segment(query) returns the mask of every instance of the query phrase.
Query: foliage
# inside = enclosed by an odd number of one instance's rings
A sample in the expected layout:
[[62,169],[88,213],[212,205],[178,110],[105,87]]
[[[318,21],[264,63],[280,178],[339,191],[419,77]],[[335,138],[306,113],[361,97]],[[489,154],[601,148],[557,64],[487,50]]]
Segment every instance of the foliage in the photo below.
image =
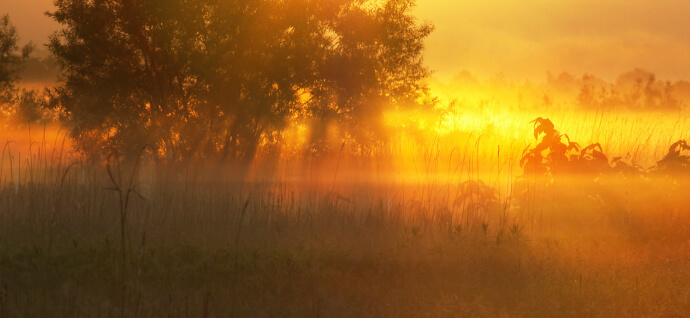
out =
[[657,168],[662,171],[667,171],[671,172],[675,170],[688,170],[690,161],[690,156],[682,154],[685,151],[690,150],[690,147],[685,140],[679,140],[671,145],[667,154],[664,158],[657,163]]
[[35,46],[30,43],[20,48],[17,43],[19,39],[16,28],[11,22],[7,14],[0,19],[0,116],[3,120],[3,125],[12,125],[34,123],[41,121],[46,122],[53,115],[44,110],[44,100],[42,94],[35,90],[20,89],[17,85],[23,73],[27,62],[35,58],[29,57]]
[[35,123],[45,119],[49,115],[44,111],[42,97],[36,90],[23,90],[18,95],[15,107],[15,121],[19,123]]
[[[614,157],[610,162],[600,143],[594,143],[580,149],[580,144],[571,141],[568,135],[561,135],[550,120],[539,117],[533,121],[534,125],[534,137],[538,140],[542,136],[541,141],[533,148],[524,149],[520,164],[523,168],[525,175],[549,175],[553,177],[558,173],[563,173],[567,175],[584,174],[596,176],[604,174],[642,175],[655,172],[663,174],[683,172],[690,172],[690,156],[683,152],[690,150],[688,143],[684,140],[680,140],[672,144],[664,158],[657,162],[656,166],[646,169],[634,163],[625,162],[623,157]],[[545,157],[544,152],[548,153]],[[567,144],[563,142],[564,138]]]
[[16,27],[12,24],[8,15],[5,15],[0,18],[0,103],[8,103],[12,101],[17,90],[16,83],[18,82],[23,63],[29,56],[33,48],[33,44],[28,44],[21,48],[17,45],[18,37]]
[[351,0],[326,1],[300,0],[283,1],[151,0],[104,0],[100,1],[60,0],[55,2],[57,9],[49,15],[65,27],[51,38],[50,49],[64,69],[59,85],[53,91],[52,107],[63,107],[70,115],[73,136],[80,150],[86,153],[98,153],[112,146],[124,153],[147,144],[152,146],[156,154],[172,159],[219,156],[246,162],[252,159],[260,142],[279,143],[281,130],[292,120],[310,120],[312,143],[317,144],[324,138],[326,127],[333,124],[344,128],[343,138],[349,136],[363,145],[382,136],[380,116],[385,107],[418,107],[427,90],[421,81],[428,73],[421,63],[423,40],[433,29],[428,25],[419,25],[409,12],[414,0],[389,0],[382,2]]
[[[520,163],[525,173],[514,184],[512,196],[516,199],[513,208],[522,209],[534,204],[540,194],[550,193],[553,202],[550,209],[580,213],[584,211],[594,211],[610,217],[620,217],[621,211],[625,211],[629,220],[632,202],[636,202],[636,209],[648,209],[662,197],[672,198],[668,204],[670,209],[676,209],[684,204],[682,199],[690,174],[690,147],[685,140],[680,140],[672,144],[664,158],[658,161],[656,165],[647,169],[630,160],[630,155],[615,157],[610,160],[600,143],[594,143],[581,149],[577,143],[572,142],[567,135],[561,135],[549,119],[539,118],[534,121],[534,134],[538,141],[541,136],[541,141],[533,148],[525,149]],[[631,188],[635,188],[638,193],[634,198],[630,196]]]
[[[525,149],[520,164],[524,169],[525,174],[549,174],[553,176],[557,173],[564,173],[568,174],[577,173],[592,173],[597,174],[611,168],[608,162],[608,158],[604,153],[602,147],[599,143],[595,143],[583,148],[580,147],[579,143],[571,141],[568,135],[561,135],[550,120],[539,117],[533,121],[534,125],[534,136],[537,140],[543,135],[541,141],[532,149]],[[547,156],[542,155],[546,150]],[[563,142],[564,138],[567,144]]]

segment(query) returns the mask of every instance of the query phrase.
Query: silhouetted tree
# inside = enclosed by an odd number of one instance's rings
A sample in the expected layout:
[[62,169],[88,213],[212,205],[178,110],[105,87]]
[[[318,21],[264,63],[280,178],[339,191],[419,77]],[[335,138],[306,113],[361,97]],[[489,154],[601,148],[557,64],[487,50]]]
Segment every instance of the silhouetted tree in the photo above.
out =
[[[217,156],[246,163],[250,161],[261,143],[280,140],[279,133],[290,120],[309,118],[315,123],[334,123],[348,129],[349,135],[363,142],[377,134],[383,107],[418,107],[423,104],[426,88],[421,81],[428,73],[421,63],[423,40],[433,28],[426,24],[419,26],[409,12],[414,0],[365,1],[355,0],[55,0],[56,11],[48,14],[65,27],[52,36],[49,48],[64,69],[59,84],[52,91],[52,106],[66,109],[72,122],[72,135],[83,152],[96,153],[111,145],[124,151],[140,149],[143,144],[150,144],[159,155],[174,159]],[[313,141],[322,138],[324,134],[315,127],[312,131]]]
[[311,87],[312,99],[308,106],[308,112],[313,121],[311,138],[316,147],[324,139],[326,125],[333,124],[344,126],[346,133],[366,151],[367,146],[371,146],[386,140],[386,131],[383,126],[382,112],[387,109],[413,108],[421,106],[429,106],[434,101],[427,96],[428,91],[422,81],[428,74],[428,70],[422,65],[423,41],[434,28],[428,24],[417,25],[416,19],[408,13],[415,1],[403,0],[389,0],[372,7],[350,5],[342,8],[328,26],[325,34],[329,36],[323,61],[318,67],[316,85]]
[[30,43],[21,48],[18,46],[18,37],[16,27],[10,22],[9,15],[5,15],[0,18],[0,103],[8,103],[12,101],[17,90],[16,85],[20,78],[20,74],[23,63],[29,56],[34,46]]

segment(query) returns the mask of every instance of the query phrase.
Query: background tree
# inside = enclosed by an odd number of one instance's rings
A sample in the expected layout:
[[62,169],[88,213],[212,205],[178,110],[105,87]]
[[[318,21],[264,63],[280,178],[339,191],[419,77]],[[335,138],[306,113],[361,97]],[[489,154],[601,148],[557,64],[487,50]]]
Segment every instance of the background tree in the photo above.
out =
[[403,107],[419,107],[426,91],[421,81],[428,73],[421,63],[422,42],[432,29],[429,25],[418,26],[409,11],[414,2],[410,0],[367,1],[352,0],[56,0],[56,11],[48,14],[65,27],[52,37],[49,47],[64,69],[58,86],[52,92],[54,107],[63,107],[69,114],[73,126],[72,134],[82,152],[96,153],[107,147],[135,150],[144,144],[152,145],[159,155],[173,159],[214,156],[249,164],[261,143],[279,143],[282,129],[292,120],[312,119],[312,141],[323,139],[325,133],[316,123],[335,123],[348,132],[343,135],[365,143],[383,135],[378,133],[383,109],[392,105]]
[[37,122],[45,117],[43,101],[41,94],[34,90],[20,89],[18,85],[26,63],[29,59],[34,47],[32,43],[27,44],[21,48],[18,44],[19,39],[16,28],[11,22],[8,15],[4,15],[0,20],[0,110],[4,125],[20,125]]
[[0,103],[9,103],[14,99],[17,92],[16,85],[20,78],[20,74],[23,63],[29,56],[34,46],[30,43],[20,49],[18,42],[18,37],[16,27],[12,24],[8,15],[5,15],[0,18]]

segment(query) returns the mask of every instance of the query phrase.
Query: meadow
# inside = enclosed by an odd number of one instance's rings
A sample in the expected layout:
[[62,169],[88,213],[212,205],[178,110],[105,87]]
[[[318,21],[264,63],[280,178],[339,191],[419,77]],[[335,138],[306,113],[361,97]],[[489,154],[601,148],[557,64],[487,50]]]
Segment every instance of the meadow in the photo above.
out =
[[535,317],[554,316],[684,316],[689,305],[690,217],[687,207],[687,144],[679,142],[689,127],[685,115],[664,113],[637,114],[605,111],[543,114],[497,111],[490,107],[473,109],[465,106],[446,111],[441,120],[425,128],[423,116],[418,123],[422,136],[396,127],[389,147],[371,155],[358,154],[347,145],[334,144],[330,153],[317,160],[303,160],[288,144],[279,159],[258,155],[246,180],[238,180],[232,167],[203,161],[159,164],[143,151],[138,161],[121,162],[115,154],[90,164],[70,150],[69,140],[57,127],[10,133],[2,154],[0,198],[0,316],[103,317],[166,317],[288,316],[307,317],[410,316]]
[[687,78],[683,7],[677,3],[545,3],[495,4],[478,1],[424,1],[417,9],[415,0],[233,0],[44,0],[1,5],[0,46],[0,317],[690,317],[690,205],[689,82]]

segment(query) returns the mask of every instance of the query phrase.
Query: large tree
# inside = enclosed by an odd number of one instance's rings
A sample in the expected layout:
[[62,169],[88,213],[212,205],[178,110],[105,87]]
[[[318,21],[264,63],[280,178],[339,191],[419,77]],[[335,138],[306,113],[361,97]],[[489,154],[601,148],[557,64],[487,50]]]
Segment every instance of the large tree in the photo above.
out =
[[138,149],[145,144],[153,146],[159,155],[177,159],[215,156],[247,162],[253,157],[259,144],[282,130],[290,120],[311,119],[312,142],[322,139],[324,122],[341,125],[348,136],[362,143],[380,138],[381,114],[387,107],[419,107],[427,91],[420,81],[428,74],[421,61],[424,39],[433,28],[427,24],[419,25],[410,13],[414,0],[363,1],[356,0],[55,0],[56,11],[48,14],[64,26],[53,36],[49,48],[64,68],[59,84],[53,91],[53,105],[66,109],[72,123],[72,134],[81,150],[92,154],[111,146],[123,150]]

